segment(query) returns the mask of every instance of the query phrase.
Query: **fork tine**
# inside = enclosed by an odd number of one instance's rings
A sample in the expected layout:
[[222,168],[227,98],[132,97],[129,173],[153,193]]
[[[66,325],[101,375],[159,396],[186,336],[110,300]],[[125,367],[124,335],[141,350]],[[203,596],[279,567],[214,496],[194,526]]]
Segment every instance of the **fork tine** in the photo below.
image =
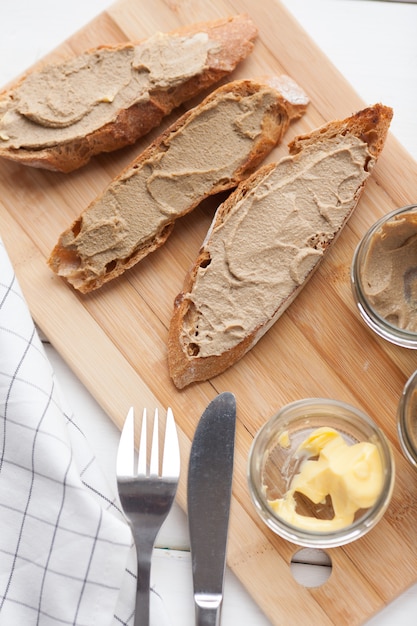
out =
[[153,430],[151,451],[150,464],[150,476],[155,477],[159,475],[159,431],[158,409],[155,409]]
[[132,406],[128,412],[121,434],[117,453],[116,466],[116,471],[118,476],[133,476],[134,470],[134,410]]
[[178,478],[180,473],[180,453],[178,435],[173,414],[172,409],[168,407],[167,412],[164,446],[162,469],[162,476],[165,478]]
[[138,476],[147,476],[147,413],[146,408],[144,408],[142,418],[141,433],[139,445],[138,458],[138,467],[137,465]]

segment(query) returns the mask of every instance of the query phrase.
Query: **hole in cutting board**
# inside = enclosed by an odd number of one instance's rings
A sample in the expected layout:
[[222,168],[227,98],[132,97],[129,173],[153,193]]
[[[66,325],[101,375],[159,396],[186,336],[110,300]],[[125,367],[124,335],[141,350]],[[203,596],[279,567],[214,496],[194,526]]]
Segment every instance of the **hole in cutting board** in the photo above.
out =
[[328,580],[332,572],[332,562],[330,557],[323,549],[303,548],[296,551],[293,555],[290,564],[290,570],[293,577],[300,585],[311,588],[320,586]]

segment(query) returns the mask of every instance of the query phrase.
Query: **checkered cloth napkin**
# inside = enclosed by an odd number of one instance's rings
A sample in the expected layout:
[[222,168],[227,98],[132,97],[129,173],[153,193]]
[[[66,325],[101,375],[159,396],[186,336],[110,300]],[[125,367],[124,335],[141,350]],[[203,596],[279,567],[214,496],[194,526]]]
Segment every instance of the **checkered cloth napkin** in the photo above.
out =
[[[136,556],[129,527],[120,510],[118,500],[110,491],[85,438],[71,413],[65,408],[52,369],[44,351],[3,244],[0,239],[0,626],[60,626],[107,626],[133,625],[136,584]],[[152,625],[161,626],[168,623],[164,607],[154,592],[151,598]]]

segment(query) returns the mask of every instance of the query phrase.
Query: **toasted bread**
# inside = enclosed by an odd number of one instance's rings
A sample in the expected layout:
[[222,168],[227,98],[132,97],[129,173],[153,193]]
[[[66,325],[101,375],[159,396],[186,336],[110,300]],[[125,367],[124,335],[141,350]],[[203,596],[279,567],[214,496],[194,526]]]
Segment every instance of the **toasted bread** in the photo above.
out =
[[343,120],[334,121],[308,134],[295,138],[289,146],[292,155],[278,162],[265,165],[238,186],[219,208],[198,256],[186,278],[183,290],[176,298],[168,337],[168,361],[171,378],[178,388],[216,376],[234,364],[250,350],[288,307],[311,276],[326,252],[335,240],[357,204],[366,182],[385,142],[393,112],[390,108],[377,103]]
[[47,262],[53,271],[62,276],[77,289],[84,293],[97,288],[116,277],[163,244],[171,232],[176,220],[196,207],[206,197],[232,188],[251,174],[261,161],[282,138],[292,120],[301,116],[306,109],[308,98],[295,82],[285,75],[269,79],[233,81],[215,90],[202,102],[179,118],[124,170],[60,237]]
[[133,143],[159,124],[172,110],[231,73],[240,62],[252,51],[257,32],[256,26],[247,15],[237,15],[232,17],[188,26],[164,35],[157,34],[147,40],[111,46],[101,46],[60,64],[48,65],[29,72],[10,88],[0,94],[0,156],[30,166],[65,172],[69,172],[86,164],[93,155],[118,149]]

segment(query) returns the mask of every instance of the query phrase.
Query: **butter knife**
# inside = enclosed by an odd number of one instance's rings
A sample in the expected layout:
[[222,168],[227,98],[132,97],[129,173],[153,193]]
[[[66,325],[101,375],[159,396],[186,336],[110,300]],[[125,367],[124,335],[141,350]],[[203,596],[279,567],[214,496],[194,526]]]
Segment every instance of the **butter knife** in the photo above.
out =
[[236,401],[233,393],[225,392],[217,396],[208,406],[201,417],[196,430],[191,449],[188,472],[187,499],[193,579],[196,626],[219,626],[221,617],[230,505],[232,489],[236,415]]

